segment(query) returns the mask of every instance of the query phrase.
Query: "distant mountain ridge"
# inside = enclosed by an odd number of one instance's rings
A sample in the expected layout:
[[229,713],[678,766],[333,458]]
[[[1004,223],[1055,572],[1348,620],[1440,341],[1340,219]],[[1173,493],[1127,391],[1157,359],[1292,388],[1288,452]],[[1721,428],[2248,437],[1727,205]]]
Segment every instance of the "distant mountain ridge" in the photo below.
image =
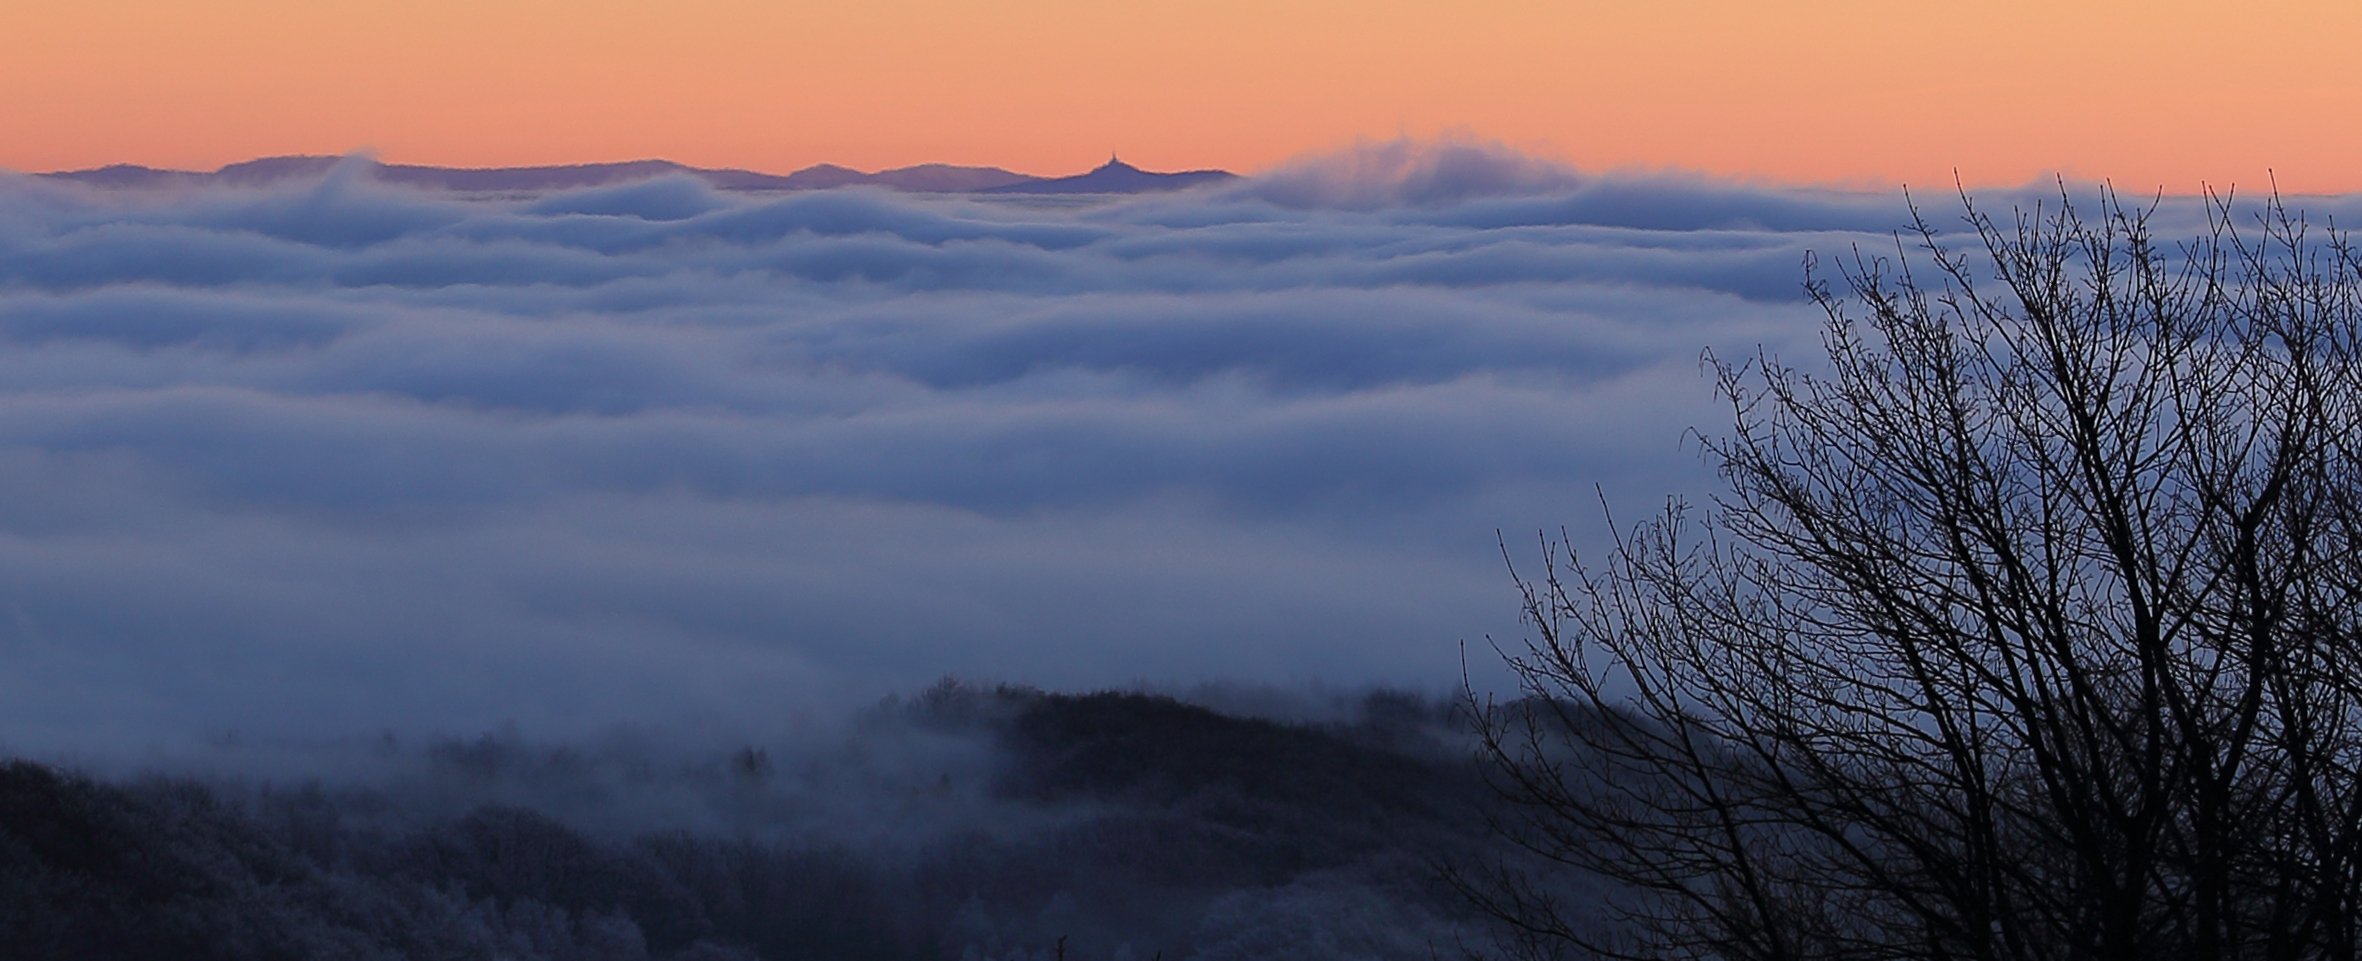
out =
[[[1123,194],[1164,191],[1237,178],[1221,169],[1162,173],[1146,171],[1111,157],[1108,163],[1085,174],[1052,178],[1021,174],[999,168],[932,163],[868,173],[832,164],[820,164],[783,175],[730,168],[699,168],[664,160],[493,168],[460,168],[407,164],[373,163],[370,176],[381,182],[431,189],[467,192],[523,192],[594,187],[676,175],[694,176],[722,190],[803,190],[865,185],[915,192],[1017,194]],[[161,169],[129,164],[35,174],[40,177],[108,188],[153,188],[208,185],[254,186],[323,176],[346,158],[331,156],[298,155],[263,158],[227,165],[210,172]]]

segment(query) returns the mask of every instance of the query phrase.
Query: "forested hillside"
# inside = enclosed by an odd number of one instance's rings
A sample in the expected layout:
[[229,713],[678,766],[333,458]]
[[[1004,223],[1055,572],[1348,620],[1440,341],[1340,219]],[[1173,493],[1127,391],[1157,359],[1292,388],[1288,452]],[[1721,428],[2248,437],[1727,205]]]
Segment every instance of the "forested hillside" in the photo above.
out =
[[534,745],[512,736],[429,744],[384,762],[409,774],[347,784],[163,777],[112,783],[23,760],[0,766],[0,938],[22,959],[743,959],[1290,958],[1425,958],[1471,935],[1469,913],[1435,878],[1436,860],[1483,847],[1482,791],[1445,707],[1402,695],[1370,695],[1343,721],[1281,724],[1135,692],[1068,695],[947,685],[870,712],[836,751],[784,757],[752,745],[715,758]]

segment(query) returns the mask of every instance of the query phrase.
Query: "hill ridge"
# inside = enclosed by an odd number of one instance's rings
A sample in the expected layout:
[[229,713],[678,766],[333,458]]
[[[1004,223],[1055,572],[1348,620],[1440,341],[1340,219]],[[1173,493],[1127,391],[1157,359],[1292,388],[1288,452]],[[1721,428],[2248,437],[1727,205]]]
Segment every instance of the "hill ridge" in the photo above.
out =
[[[1147,171],[1111,157],[1108,163],[1086,173],[1063,177],[1039,177],[997,167],[928,163],[868,172],[824,162],[783,175],[736,168],[702,168],[662,159],[498,167],[454,167],[367,161],[372,178],[382,182],[458,192],[525,192],[589,188],[678,175],[695,177],[717,189],[737,191],[829,189],[850,186],[874,186],[909,192],[1014,194],[1135,193],[1170,190],[1237,178],[1235,174],[1215,169],[1164,173]],[[114,189],[131,189],[213,185],[254,186],[319,177],[356,158],[302,154],[255,158],[204,171],[158,168],[126,163],[33,174],[38,177]]]

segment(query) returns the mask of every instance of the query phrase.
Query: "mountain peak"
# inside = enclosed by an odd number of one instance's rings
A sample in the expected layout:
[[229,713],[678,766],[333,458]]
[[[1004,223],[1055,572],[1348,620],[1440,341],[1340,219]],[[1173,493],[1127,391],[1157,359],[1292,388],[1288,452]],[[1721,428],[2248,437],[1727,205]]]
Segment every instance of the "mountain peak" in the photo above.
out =
[[980,191],[987,193],[1057,194],[1084,193],[1122,194],[1174,190],[1205,183],[1234,179],[1236,175],[1220,170],[1201,170],[1164,173],[1145,171],[1111,155],[1106,163],[1086,173],[1066,177],[1043,179]]

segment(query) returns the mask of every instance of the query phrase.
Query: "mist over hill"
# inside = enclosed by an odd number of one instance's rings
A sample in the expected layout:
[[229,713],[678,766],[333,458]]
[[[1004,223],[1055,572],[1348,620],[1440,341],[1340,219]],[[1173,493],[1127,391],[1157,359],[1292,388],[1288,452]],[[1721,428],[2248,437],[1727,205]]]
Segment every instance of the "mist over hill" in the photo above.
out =
[[1227,714],[1162,696],[1120,692],[1068,695],[945,684],[864,710],[841,735],[802,743],[689,748],[622,739],[575,745],[540,744],[509,734],[312,748],[338,774],[278,781],[221,773],[108,782],[19,761],[0,765],[0,936],[16,959],[502,958],[537,959],[1229,959],[1428,958],[1488,935],[1434,872],[1439,861],[1493,856],[1482,822],[1487,793],[1475,777],[1450,705],[1381,691],[1332,705],[1328,721],[1291,723]]

